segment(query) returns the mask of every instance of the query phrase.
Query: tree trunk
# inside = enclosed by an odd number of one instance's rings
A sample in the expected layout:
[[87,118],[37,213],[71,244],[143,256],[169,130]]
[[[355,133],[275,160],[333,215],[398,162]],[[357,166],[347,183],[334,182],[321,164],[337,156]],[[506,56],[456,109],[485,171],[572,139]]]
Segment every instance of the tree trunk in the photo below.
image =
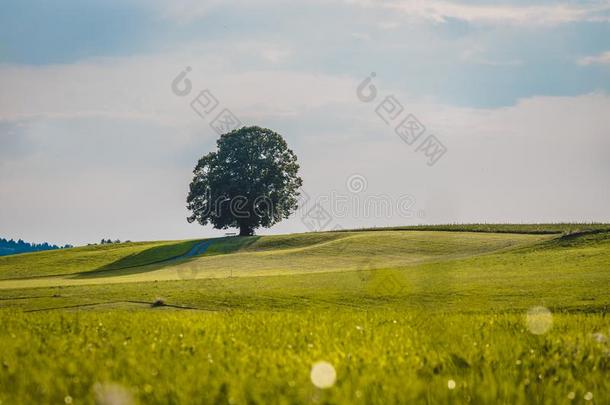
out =
[[253,235],[253,229],[248,225],[243,223],[241,224],[240,225],[240,231],[239,236],[249,236]]

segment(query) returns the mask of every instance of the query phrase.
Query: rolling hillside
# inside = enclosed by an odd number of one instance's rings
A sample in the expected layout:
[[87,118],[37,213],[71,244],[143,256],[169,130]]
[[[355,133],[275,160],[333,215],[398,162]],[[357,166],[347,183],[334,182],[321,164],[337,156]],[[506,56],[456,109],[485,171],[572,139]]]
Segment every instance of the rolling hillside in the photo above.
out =
[[[603,309],[610,303],[610,234],[595,229],[588,233],[556,234],[539,233],[524,234],[448,231],[413,231],[337,232],[165,242],[150,242],[88,247],[0,258],[0,295],[3,306],[55,307],[129,300],[151,302],[160,295],[177,306],[212,308],[229,308],[247,303],[249,307],[273,307],[281,301],[307,307],[310,297],[318,296],[329,302],[380,305],[387,303],[409,308],[429,304],[440,310],[451,307],[458,311],[495,310],[512,310],[541,302],[560,308]],[[41,297],[31,300],[14,300],[10,297],[28,295]]]
[[[610,393],[607,375],[610,328],[606,316],[610,302],[610,233],[603,229],[545,228],[515,225],[495,231],[470,228],[356,231],[183,241],[147,242],[78,248],[0,258],[0,362],[0,403],[152,403],[227,403],[348,403],[352,404],[431,403],[512,404],[603,403]],[[336,371],[336,380],[328,390],[312,386],[312,366],[322,360]]]
[[[265,276],[337,271],[353,271],[362,269],[395,268],[433,261],[443,261],[474,256],[528,246],[549,239],[548,235],[500,234],[485,234],[468,232],[394,231],[379,232],[349,232],[319,233],[237,238],[222,238],[197,241],[149,242],[94,246],[0,258],[0,288],[98,284],[203,278]],[[204,253],[199,255],[188,255],[189,250],[205,244]]]

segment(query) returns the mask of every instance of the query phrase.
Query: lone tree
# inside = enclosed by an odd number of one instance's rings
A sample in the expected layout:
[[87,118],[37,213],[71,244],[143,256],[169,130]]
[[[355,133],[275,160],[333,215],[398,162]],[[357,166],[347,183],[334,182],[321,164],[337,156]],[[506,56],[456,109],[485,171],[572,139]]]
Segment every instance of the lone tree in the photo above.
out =
[[187,218],[189,223],[196,221],[203,226],[211,223],[216,229],[240,228],[240,236],[253,235],[256,227],[269,227],[290,216],[297,208],[298,189],[302,184],[302,180],[298,175],[299,166],[295,155],[281,135],[269,129],[253,126],[242,128],[220,136],[217,142],[218,150],[203,156],[196,165],[187,200],[187,207],[193,214]]

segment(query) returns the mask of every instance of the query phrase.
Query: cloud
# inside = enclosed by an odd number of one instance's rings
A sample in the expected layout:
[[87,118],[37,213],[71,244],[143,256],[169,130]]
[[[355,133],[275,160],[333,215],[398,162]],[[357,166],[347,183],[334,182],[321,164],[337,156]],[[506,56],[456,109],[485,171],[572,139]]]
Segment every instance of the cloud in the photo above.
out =
[[370,35],[368,33],[354,32],[352,34],[351,32],[351,37],[359,41],[370,41],[371,39]]
[[292,50],[273,47],[268,48],[264,48],[261,53],[264,59],[265,59],[273,64],[277,64],[283,62],[292,55]]
[[606,51],[598,55],[584,57],[578,60],[578,64],[581,65],[585,66],[589,65],[598,64],[610,65],[610,51]]
[[[432,169],[426,165],[424,156],[404,143],[375,113],[376,103],[361,103],[355,96],[360,77],[277,69],[261,59],[258,70],[233,63],[257,50],[236,46],[237,54],[215,56],[216,43],[204,47],[161,54],[84,61],[76,64],[33,67],[3,65],[0,69],[0,141],[2,145],[0,179],[0,226],[7,236],[61,243],[94,241],[106,237],[137,240],[198,237],[215,233],[186,223],[185,196],[194,163],[203,154],[213,149],[217,134],[189,108],[190,96],[180,98],[170,91],[170,81],[188,65],[194,91],[208,88],[244,122],[267,126],[283,134],[299,157],[306,188],[312,197],[345,191],[345,179],[355,172],[366,176],[371,195],[387,194],[396,199],[405,194],[413,195],[426,218],[384,217],[354,217],[336,218],[343,227],[377,226],[419,222],[608,220],[607,208],[610,198],[607,184],[610,117],[610,97],[602,92],[573,97],[530,97],[504,108],[462,108],[440,103],[426,102],[376,81],[380,98],[391,92],[449,148],[446,156]],[[298,215],[275,228],[271,232],[305,231]],[[278,44],[263,43],[270,48]]]
[[[578,2],[551,2],[523,5],[512,4],[508,2],[501,4],[476,4],[460,1],[426,0],[335,0],[331,1],[311,0],[305,2],[282,0],[262,0],[256,3],[256,8],[277,9],[284,6],[293,7],[303,4],[310,6],[332,6],[341,3],[360,7],[384,9],[394,12],[399,12],[408,17],[440,23],[452,18],[478,23],[497,24],[497,23],[539,25],[553,25],[584,21],[593,22],[610,21],[610,3],[606,0],[597,0]],[[209,16],[217,9],[240,9],[251,7],[252,3],[245,0],[176,0],[171,2],[153,1],[152,5],[162,17],[181,23],[189,23]],[[397,22],[380,23],[382,27],[392,29]]]
[[[0,121],[96,117],[148,121],[170,126],[201,124],[201,118],[190,108],[189,103],[201,90],[208,89],[227,107],[244,118],[257,117],[262,108],[280,115],[308,106],[312,107],[351,99],[355,81],[346,77],[286,70],[275,70],[275,66],[290,54],[290,50],[272,43],[248,41],[243,43],[231,43],[229,53],[218,52],[225,44],[211,43],[204,46],[167,53],[129,57],[94,59],[66,65],[27,66],[21,65],[0,65],[0,87],[4,88],[0,96]],[[192,94],[181,99],[171,92],[170,83],[187,65],[193,69],[188,78],[193,82]],[[256,63],[251,56],[263,54]],[[239,66],[241,60],[248,60],[246,67]]]
[[518,59],[503,60],[492,58],[486,55],[487,52],[479,46],[468,48],[463,50],[460,56],[463,61],[470,63],[483,65],[490,66],[520,66],[524,63],[522,60]]
[[[273,9],[281,5],[286,5],[291,6],[296,2],[289,0],[259,0],[254,3],[248,0],[174,0],[169,2],[164,0],[142,0],[142,4],[152,5],[162,18],[183,24],[187,24],[207,17],[217,10],[222,8],[235,10],[253,7],[260,10],[266,8]],[[323,3],[325,0],[308,0],[305,4],[312,5],[315,3]]]
[[349,3],[365,7],[376,7],[401,12],[407,17],[423,19],[443,23],[448,18],[454,18],[472,22],[493,24],[498,23],[537,25],[552,25],[582,21],[610,21],[610,3],[606,1],[587,2],[577,5],[566,3],[522,6],[509,4],[499,5],[468,4],[459,2],[411,0],[378,1],[370,0],[345,0]]
[[147,3],[152,5],[163,18],[181,23],[189,23],[207,16],[216,8],[222,6],[223,3],[228,4],[236,4],[240,2],[233,0],[177,0],[169,2],[166,1],[146,0]]

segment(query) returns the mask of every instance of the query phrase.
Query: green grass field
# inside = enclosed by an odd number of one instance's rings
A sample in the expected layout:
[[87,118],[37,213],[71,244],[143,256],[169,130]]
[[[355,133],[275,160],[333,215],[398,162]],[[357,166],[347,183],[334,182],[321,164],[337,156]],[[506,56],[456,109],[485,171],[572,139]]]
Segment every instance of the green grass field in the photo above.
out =
[[[394,403],[517,404],[610,403],[610,323],[606,315],[610,301],[610,226],[602,224],[564,225],[474,225],[318,233],[189,241],[127,243],[0,257],[0,403],[87,403],[114,404],[183,403],[187,404]],[[312,366],[321,360],[333,366],[337,378],[319,373]],[[194,249],[206,245],[203,255],[190,256]],[[320,389],[318,379],[326,377],[329,387]]]

